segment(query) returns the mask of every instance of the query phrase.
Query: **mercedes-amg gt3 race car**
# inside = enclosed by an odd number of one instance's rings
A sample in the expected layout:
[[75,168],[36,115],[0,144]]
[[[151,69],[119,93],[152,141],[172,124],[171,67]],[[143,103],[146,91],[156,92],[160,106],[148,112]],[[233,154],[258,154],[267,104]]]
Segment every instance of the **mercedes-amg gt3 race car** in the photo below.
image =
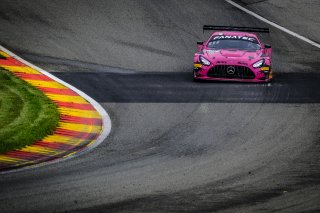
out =
[[215,30],[206,42],[197,42],[197,51],[194,56],[194,65],[193,76],[195,81],[204,80],[229,81],[252,82],[269,82],[272,78],[271,61],[272,53],[272,49],[270,45],[264,44],[261,43],[258,37],[254,32],[265,33],[269,33],[269,28],[236,27],[203,25],[203,30]]

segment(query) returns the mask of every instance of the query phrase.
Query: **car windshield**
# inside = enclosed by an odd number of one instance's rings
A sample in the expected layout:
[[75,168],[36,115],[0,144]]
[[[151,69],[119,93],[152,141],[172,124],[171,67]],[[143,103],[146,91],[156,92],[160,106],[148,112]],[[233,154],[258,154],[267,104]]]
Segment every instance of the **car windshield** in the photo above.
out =
[[225,39],[213,40],[213,39],[209,41],[207,47],[213,49],[230,49],[249,50],[258,50],[260,49],[260,45],[258,43],[250,41],[237,39]]

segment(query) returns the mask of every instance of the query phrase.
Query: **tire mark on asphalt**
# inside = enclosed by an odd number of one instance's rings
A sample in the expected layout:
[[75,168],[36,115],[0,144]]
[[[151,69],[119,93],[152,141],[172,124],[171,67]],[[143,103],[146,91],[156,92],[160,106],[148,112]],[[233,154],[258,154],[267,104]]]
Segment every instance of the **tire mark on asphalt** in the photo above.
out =
[[[61,78],[73,84],[86,92],[96,99],[101,102],[138,103],[229,103],[320,103],[320,73],[278,73],[273,82],[266,84],[212,82],[199,82],[201,83],[192,82],[192,78],[191,74],[187,73],[172,72],[168,73],[153,73],[119,74],[91,72],[78,72],[76,76],[72,73],[55,73]],[[105,91],[102,93],[97,93],[94,91]],[[103,95],[108,93],[108,96]]]

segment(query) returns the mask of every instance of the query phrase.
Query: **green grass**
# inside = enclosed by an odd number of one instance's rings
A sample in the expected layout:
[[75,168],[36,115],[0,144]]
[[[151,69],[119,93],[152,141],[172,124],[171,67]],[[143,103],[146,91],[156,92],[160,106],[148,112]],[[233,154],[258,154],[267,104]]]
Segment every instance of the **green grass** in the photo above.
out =
[[28,83],[11,74],[9,71],[0,68],[0,153],[3,153],[12,150],[24,147],[33,143],[43,138],[54,131],[57,126],[59,119],[59,113],[56,105],[40,91]]

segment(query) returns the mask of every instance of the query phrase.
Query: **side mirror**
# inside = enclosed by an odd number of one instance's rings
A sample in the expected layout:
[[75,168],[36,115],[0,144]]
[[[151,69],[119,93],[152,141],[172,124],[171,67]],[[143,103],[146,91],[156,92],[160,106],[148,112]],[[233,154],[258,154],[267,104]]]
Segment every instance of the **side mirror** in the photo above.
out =
[[267,44],[265,44],[264,47],[268,49],[269,48],[271,48],[271,45]]
[[198,41],[197,44],[197,51],[201,51],[203,47],[204,42],[202,41]]

